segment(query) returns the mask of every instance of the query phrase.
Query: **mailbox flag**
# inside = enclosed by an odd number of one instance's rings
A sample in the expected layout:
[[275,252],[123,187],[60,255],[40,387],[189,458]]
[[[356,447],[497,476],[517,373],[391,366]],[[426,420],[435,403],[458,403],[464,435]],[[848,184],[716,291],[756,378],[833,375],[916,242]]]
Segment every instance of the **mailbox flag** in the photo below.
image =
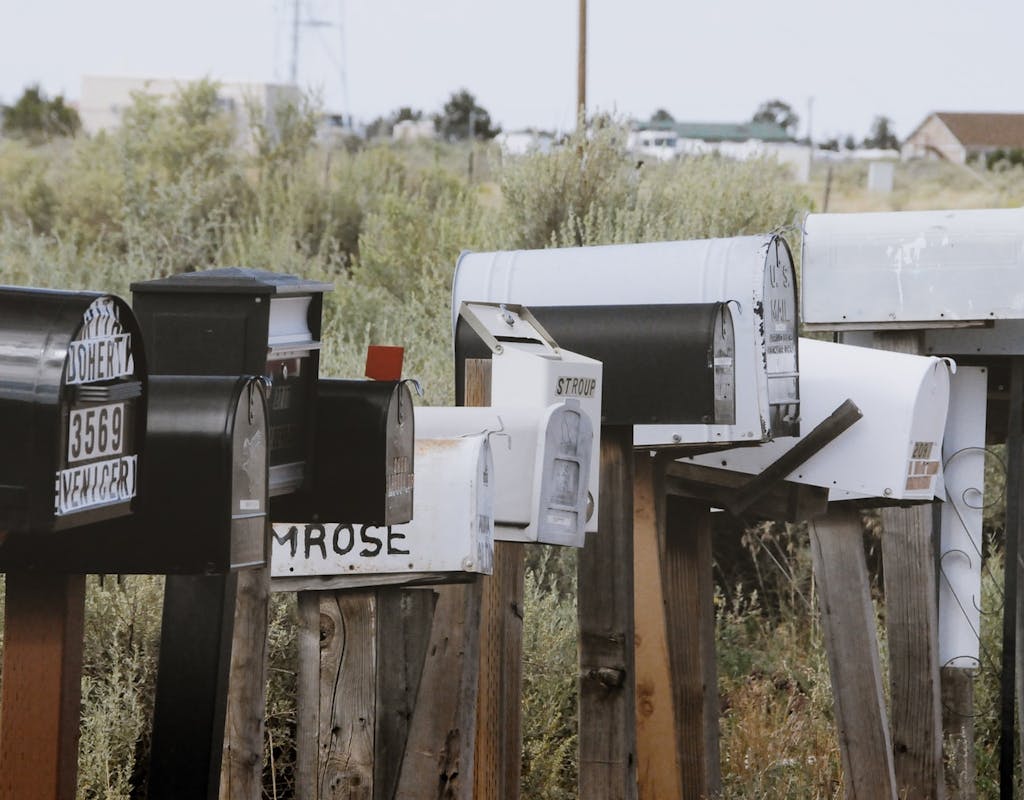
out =
[[404,352],[404,348],[395,346],[369,345],[367,351],[365,376],[371,380],[384,381],[396,381],[401,380]]

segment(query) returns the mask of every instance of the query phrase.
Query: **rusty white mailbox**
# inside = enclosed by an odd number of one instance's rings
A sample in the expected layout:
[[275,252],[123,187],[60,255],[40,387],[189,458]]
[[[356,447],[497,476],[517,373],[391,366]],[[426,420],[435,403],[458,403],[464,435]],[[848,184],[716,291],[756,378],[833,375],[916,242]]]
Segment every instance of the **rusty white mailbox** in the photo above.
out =
[[967,323],[1024,319],[1024,209],[985,209],[975,210],[829,214],[808,214],[804,222],[802,263],[803,283],[803,318],[806,326],[833,329],[858,329],[959,327]]
[[142,451],[146,420],[145,390],[147,373],[139,327],[129,306],[117,296],[2,286],[0,290],[0,438],[4,444],[0,464],[0,530],[15,533],[47,533],[129,514],[138,491],[139,458]]
[[592,424],[593,468],[589,472],[587,532],[596,532],[598,519],[600,431],[603,397],[603,367],[600,361],[562,349],[526,308],[512,304],[466,302],[462,305],[455,342],[457,400],[461,405],[465,358],[492,357],[491,401],[493,405],[523,407],[540,409],[570,399],[577,400]]
[[588,512],[588,482],[592,459],[592,423],[576,399],[570,399],[547,407],[418,407],[415,412],[417,431],[424,437],[458,436],[483,431],[491,432],[495,490],[495,539],[580,547],[584,545]]
[[[458,330],[458,308],[463,301],[513,302],[527,306],[560,344],[592,356],[586,348],[555,327],[558,318],[545,312],[546,307],[637,306],[649,309],[635,321],[636,330],[650,332],[650,325],[658,324],[660,337],[678,338],[693,334],[684,308],[727,302],[729,326],[703,355],[712,374],[717,406],[694,419],[678,414],[662,414],[660,419],[635,419],[635,444],[649,447],[730,442],[758,442],[799,433],[796,281],[789,247],[781,236],[772,234],[738,238],[488,253],[464,253],[457,263],[453,289],[453,323]],[[680,400],[672,379],[686,383],[698,375],[683,374],[684,365],[662,359],[658,368],[664,384],[658,396],[670,402]],[[630,323],[621,312],[605,318],[602,325]],[[610,363],[605,359],[605,392],[611,392]]]
[[411,523],[382,527],[338,521],[327,523],[273,523],[271,574],[276,592],[330,586],[364,586],[388,583],[440,582],[464,579],[475,573],[490,574],[492,568],[494,524],[494,465],[487,433],[455,438],[427,439],[417,437],[414,456],[417,467],[417,482]]
[[[943,496],[942,467],[942,443],[948,408],[951,364],[947,360],[831,343],[800,338],[803,426],[809,432],[847,399],[852,399],[864,415],[859,421],[785,477],[789,481],[828,488],[830,501],[871,497],[894,501],[927,501]],[[687,459],[702,465],[758,475],[800,440],[788,438],[754,447],[744,447],[704,454]]]

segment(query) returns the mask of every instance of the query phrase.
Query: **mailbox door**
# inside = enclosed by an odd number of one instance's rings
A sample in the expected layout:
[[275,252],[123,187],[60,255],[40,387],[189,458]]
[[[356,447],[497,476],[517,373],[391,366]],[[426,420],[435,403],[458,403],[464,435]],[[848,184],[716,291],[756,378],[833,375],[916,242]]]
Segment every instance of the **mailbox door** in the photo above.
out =
[[6,457],[0,461],[0,529],[24,533],[61,530],[128,514],[138,490],[138,461],[145,420],[146,368],[139,329],[129,307],[116,296],[30,289],[0,288],[0,421]]

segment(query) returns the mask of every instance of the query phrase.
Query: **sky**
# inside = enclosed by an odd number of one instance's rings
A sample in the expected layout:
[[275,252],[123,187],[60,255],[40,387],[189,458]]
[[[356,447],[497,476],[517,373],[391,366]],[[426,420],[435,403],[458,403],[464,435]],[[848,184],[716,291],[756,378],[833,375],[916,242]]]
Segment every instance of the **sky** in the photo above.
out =
[[[817,0],[588,0],[587,108],[644,120],[661,107],[683,122],[744,122],[762,102],[778,98],[791,105],[800,118],[799,134],[822,139],[866,136],[876,115],[889,117],[898,136],[905,137],[932,111],[1024,111],[1021,33],[1024,28],[1024,2],[1013,0],[860,0],[856,3]],[[467,88],[503,129],[569,130],[575,121],[579,0],[300,0],[297,70],[299,84],[318,93],[326,109],[366,122],[406,105],[433,114],[457,90]],[[83,75],[288,82],[292,70],[294,0],[0,0],[0,103],[13,103],[27,85],[39,84],[45,94],[77,100]]]

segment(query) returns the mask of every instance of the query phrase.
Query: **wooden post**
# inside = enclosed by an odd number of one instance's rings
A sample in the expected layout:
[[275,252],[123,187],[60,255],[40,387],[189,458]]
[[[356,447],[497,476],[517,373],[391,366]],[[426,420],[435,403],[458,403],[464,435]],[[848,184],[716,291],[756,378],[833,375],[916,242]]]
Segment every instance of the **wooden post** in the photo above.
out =
[[666,512],[666,544],[662,567],[668,637],[680,762],[683,776],[683,798],[695,800],[716,796],[721,789],[719,730],[719,708],[715,643],[715,627],[713,571],[710,509],[707,502],[668,497]]
[[854,512],[833,512],[810,521],[811,550],[826,649],[828,656],[843,770],[846,800],[896,800],[897,794],[892,748],[885,708],[875,623],[863,544],[863,532],[859,516]]
[[[930,506],[918,506],[907,509],[891,508],[882,511],[883,534],[882,539],[887,636],[889,649],[891,718],[897,785],[905,800],[943,800],[945,793],[942,753],[943,731],[940,676],[938,658],[938,628],[936,558],[932,510]],[[874,345],[880,349],[909,353],[923,353],[921,333],[917,331],[900,331],[874,334]]]
[[628,800],[637,797],[634,626],[633,554],[633,459],[631,426],[606,426],[602,429],[599,532],[588,535],[587,545],[580,551],[578,567],[578,615],[580,631],[579,796],[588,800]]
[[231,654],[220,783],[220,800],[258,800],[262,797],[263,745],[268,648],[269,567],[245,569],[238,574]]
[[667,628],[667,611],[663,589],[661,568],[665,541],[665,495],[663,473],[655,458],[645,450],[634,455],[633,528],[635,599],[634,620],[635,624],[637,764],[638,797],[668,800],[682,797],[683,778],[680,769],[672,675]]
[[974,678],[970,671],[958,668],[943,668],[941,672],[944,731],[944,737],[950,748],[946,755],[946,782],[949,800],[977,800],[973,703]]
[[[482,578],[480,642],[480,677],[474,764],[474,800],[519,800],[521,762],[522,620],[524,597],[525,549],[522,543],[494,542],[493,574]],[[465,405],[470,406],[489,406],[491,402],[491,359],[469,359],[466,363]]]
[[0,727],[0,797],[30,800],[74,800],[76,792],[83,641],[85,576],[11,572],[7,574]]
[[471,800],[473,788],[473,769],[479,665],[481,582],[476,580],[468,584],[440,587],[433,624],[394,800]]

